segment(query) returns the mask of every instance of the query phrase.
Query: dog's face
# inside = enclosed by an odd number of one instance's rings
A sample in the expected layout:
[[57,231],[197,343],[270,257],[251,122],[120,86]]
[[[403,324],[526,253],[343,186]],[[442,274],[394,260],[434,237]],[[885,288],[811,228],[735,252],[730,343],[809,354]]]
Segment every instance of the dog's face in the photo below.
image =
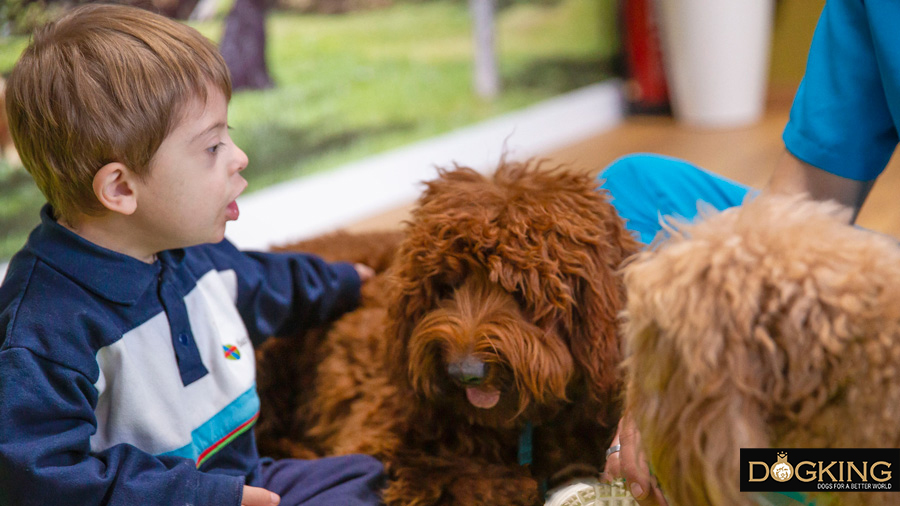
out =
[[566,398],[570,381],[576,376],[575,364],[560,328],[555,325],[545,329],[531,322],[515,297],[481,275],[471,276],[438,301],[435,307],[424,315],[413,329],[408,343],[409,363],[408,373],[411,384],[432,403],[451,404],[472,422],[480,425],[503,426],[513,422],[517,415],[535,416],[534,410],[555,410]]
[[391,352],[397,374],[425,403],[449,406],[473,424],[500,427],[519,425],[523,418],[550,417],[566,402],[582,402],[611,419],[618,415],[619,362],[616,316],[624,301],[621,282],[615,272],[622,260],[636,250],[636,244],[591,177],[579,174],[543,171],[518,165],[503,165],[491,179],[463,167],[443,174],[429,185],[415,210],[392,272],[395,288],[390,311],[396,339]]
[[677,226],[668,240],[634,258],[624,269],[628,297],[623,335],[627,358],[627,408],[637,423],[649,462],[671,504],[757,504],[751,495],[738,492],[739,449],[755,447],[845,447],[894,446],[897,441],[897,397],[900,392],[895,371],[900,351],[900,249],[892,239],[846,225],[847,216],[836,204],[809,202],[796,197],[760,197],[740,207],[712,215],[697,223]]

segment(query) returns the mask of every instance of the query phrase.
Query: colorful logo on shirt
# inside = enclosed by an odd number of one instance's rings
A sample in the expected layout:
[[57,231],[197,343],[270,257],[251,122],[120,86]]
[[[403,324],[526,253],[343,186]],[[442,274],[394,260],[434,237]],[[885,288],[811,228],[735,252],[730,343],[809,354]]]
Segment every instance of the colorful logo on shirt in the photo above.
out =
[[233,345],[223,345],[224,355],[226,359],[231,360],[240,360],[241,356],[239,349]]

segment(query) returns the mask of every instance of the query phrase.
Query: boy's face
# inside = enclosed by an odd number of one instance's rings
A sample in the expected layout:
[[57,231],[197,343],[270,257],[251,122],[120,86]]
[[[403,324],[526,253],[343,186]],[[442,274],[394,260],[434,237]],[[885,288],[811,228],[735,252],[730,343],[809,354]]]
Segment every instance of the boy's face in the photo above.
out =
[[232,142],[227,128],[227,103],[221,91],[210,85],[206,103],[198,99],[192,100],[184,111],[183,119],[164,140],[150,162],[149,176],[137,184],[139,188],[135,216],[151,250],[158,251],[220,241],[224,238],[226,221],[237,220],[239,212],[235,200],[248,184],[240,173],[248,163],[247,155]]

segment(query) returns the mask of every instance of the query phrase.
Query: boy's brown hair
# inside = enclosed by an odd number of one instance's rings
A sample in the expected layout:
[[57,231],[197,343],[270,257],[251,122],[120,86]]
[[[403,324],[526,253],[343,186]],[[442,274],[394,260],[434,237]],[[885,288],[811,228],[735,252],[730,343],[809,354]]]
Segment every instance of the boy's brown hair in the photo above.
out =
[[209,84],[219,88],[229,101],[231,94],[230,75],[222,57],[212,42],[190,27],[144,10],[118,5],[93,4],[79,7],[37,31],[9,77],[6,101],[12,135],[23,163],[54,210],[57,218],[72,221],[79,213],[98,215],[104,210],[93,192],[93,177],[106,163],[121,162],[141,177],[146,176],[151,159],[168,133],[181,121],[185,106],[196,97],[205,101]]

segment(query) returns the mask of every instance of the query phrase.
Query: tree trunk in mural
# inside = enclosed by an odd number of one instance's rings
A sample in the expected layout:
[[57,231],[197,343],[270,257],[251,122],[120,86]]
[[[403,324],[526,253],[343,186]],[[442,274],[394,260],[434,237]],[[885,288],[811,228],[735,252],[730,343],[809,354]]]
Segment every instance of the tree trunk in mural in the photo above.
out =
[[270,0],[236,0],[226,19],[220,50],[231,73],[233,90],[248,89],[264,89],[273,87],[274,83],[269,73],[265,56],[266,40],[265,18],[270,5]]
[[468,0],[474,28],[474,44],[475,48],[474,83],[476,92],[481,98],[494,99],[500,91],[500,84],[494,40],[495,36],[495,22],[496,0]]

